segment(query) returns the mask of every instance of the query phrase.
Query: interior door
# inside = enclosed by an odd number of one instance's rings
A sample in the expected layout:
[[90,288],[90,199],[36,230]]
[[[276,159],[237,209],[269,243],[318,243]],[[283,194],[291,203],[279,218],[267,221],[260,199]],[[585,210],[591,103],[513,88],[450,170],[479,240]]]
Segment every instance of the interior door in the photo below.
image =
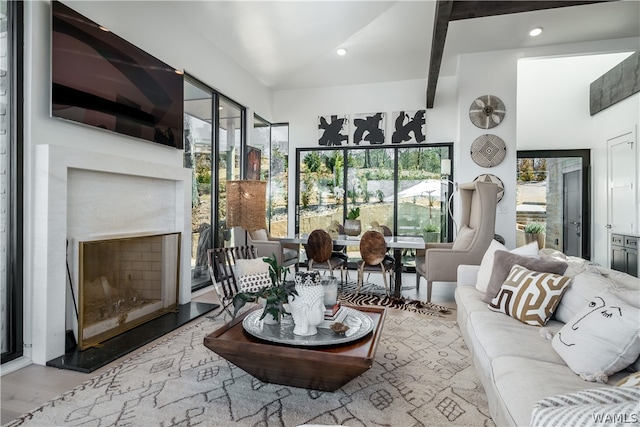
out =
[[565,254],[573,256],[582,257],[582,216],[581,212],[582,200],[582,190],[581,185],[582,179],[580,170],[569,172],[563,174],[563,236],[564,240],[563,245]]
[[625,234],[635,233],[637,213],[636,211],[637,201],[636,178],[637,168],[635,136],[633,131],[607,140],[608,154],[608,218],[607,227],[610,233]]

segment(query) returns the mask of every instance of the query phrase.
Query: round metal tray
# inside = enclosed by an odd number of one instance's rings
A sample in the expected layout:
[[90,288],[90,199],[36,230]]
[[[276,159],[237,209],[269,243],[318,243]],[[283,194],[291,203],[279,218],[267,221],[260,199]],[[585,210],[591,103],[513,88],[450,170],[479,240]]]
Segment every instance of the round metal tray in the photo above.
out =
[[259,319],[262,314],[262,310],[256,310],[247,315],[243,321],[243,326],[244,330],[255,337],[266,341],[295,346],[327,346],[348,343],[358,340],[370,333],[373,329],[373,321],[367,314],[348,307],[342,307],[347,311],[347,315],[343,323],[350,327],[344,334],[338,334],[327,328],[318,328],[317,334],[310,336],[300,336],[293,334],[294,325],[291,316],[284,316],[282,320],[279,324],[265,324]]

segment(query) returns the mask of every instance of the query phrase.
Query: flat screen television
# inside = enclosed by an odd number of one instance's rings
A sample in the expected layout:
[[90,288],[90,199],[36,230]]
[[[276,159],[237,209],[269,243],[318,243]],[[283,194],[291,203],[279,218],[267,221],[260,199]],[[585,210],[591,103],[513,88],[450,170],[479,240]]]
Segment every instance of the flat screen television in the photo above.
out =
[[182,149],[183,145],[183,120],[184,98],[183,75],[173,68],[63,4],[57,1],[52,1],[52,88],[51,95],[53,116]]

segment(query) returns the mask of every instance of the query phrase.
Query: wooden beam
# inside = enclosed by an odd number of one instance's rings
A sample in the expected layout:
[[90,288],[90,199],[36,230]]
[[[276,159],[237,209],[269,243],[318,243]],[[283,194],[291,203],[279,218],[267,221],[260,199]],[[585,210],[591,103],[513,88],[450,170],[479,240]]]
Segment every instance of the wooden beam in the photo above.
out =
[[544,0],[534,1],[502,1],[482,0],[468,1],[454,1],[450,19],[451,21],[484,17],[516,13],[530,12],[532,11],[565,7],[585,5],[604,2],[609,0],[591,1],[548,1]]
[[448,27],[450,21],[476,18],[499,15],[563,7],[584,5],[618,0],[574,1],[549,1],[545,0],[533,1],[456,0],[455,0],[438,0],[436,8],[427,86],[426,101],[426,107],[429,109],[434,107],[435,94],[442,60]]
[[450,17],[454,2],[453,0],[439,0],[436,6],[435,19],[433,31],[429,71],[427,84],[426,105],[428,109],[433,108],[434,104],[437,82],[439,75]]

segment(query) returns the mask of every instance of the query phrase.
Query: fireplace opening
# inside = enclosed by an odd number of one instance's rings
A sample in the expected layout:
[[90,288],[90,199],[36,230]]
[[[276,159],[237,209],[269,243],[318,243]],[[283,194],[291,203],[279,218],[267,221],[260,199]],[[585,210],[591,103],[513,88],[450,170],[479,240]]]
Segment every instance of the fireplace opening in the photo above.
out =
[[165,234],[150,235],[79,242],[79,262],[80,270],[78,336],[78,345],[81,350],[98,345],[106,340],[160,316],[177,309],[179,286],[181,232]]

